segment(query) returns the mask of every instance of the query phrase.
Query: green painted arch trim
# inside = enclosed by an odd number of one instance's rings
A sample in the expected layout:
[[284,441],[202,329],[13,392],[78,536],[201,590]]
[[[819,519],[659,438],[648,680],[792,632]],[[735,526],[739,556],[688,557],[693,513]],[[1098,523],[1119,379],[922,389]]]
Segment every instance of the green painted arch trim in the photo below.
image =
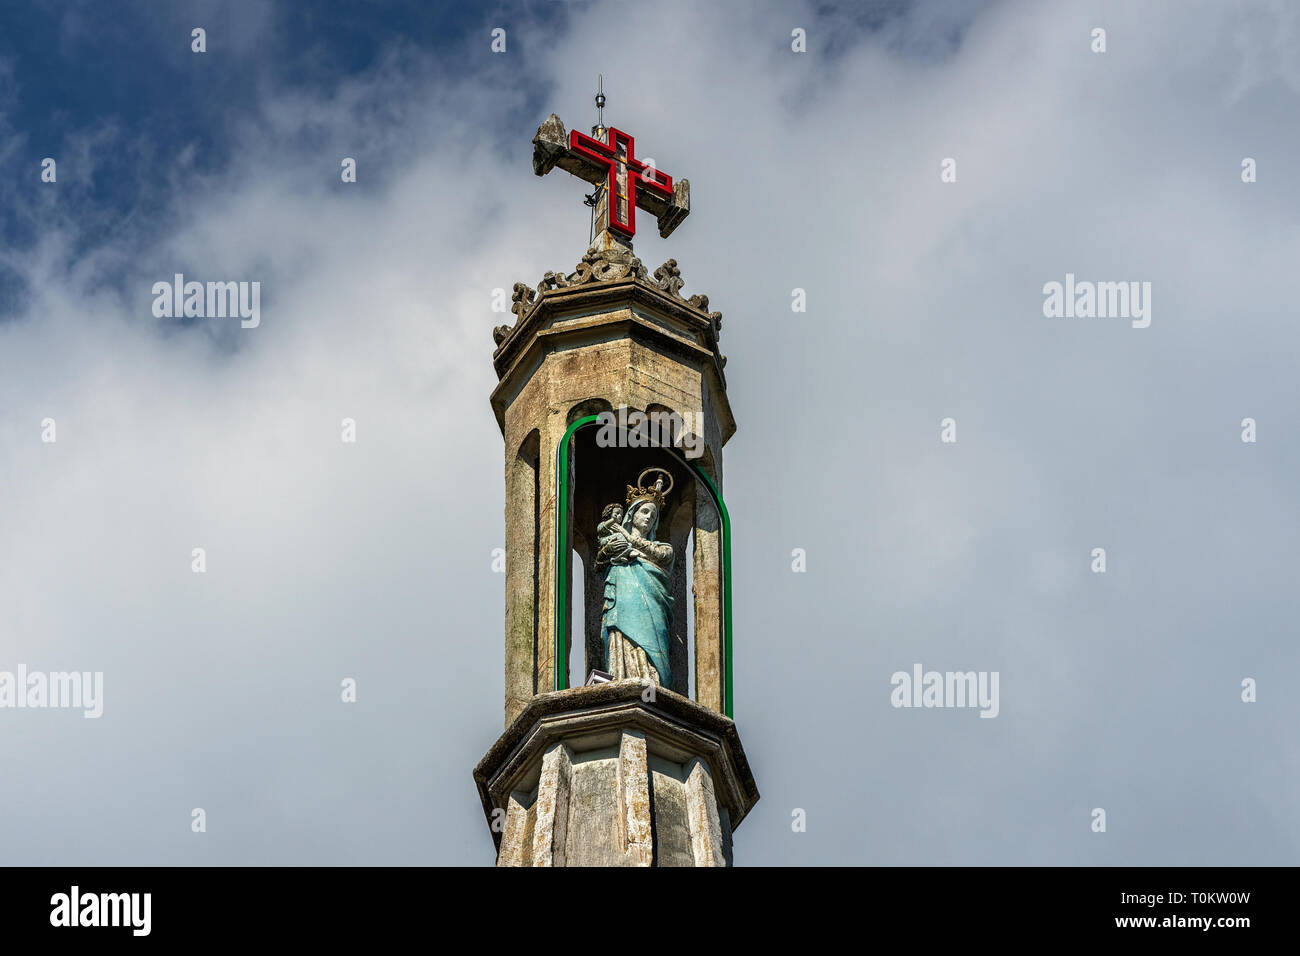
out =
[[[555,690],[567,689],[568,636],[570,629],[569,600],[565,585],[569,575],[570,531],[568,520],[570,493],[568,480],[572,437],[579,430],[597,423],[600,415],[590,415],[578,419],[568,427],[557,449],[556,470],[557,484],[555,570],[555,656],[554,660]],[[722,554],[724,639],[724,663],[723,713],[734,720],[731,548],[731,525],[728,511],[715,483],[701,467],[688,460],[676,449],[664,447],[666,451],[694,472],[705,484],[720,517],[723,541]]]

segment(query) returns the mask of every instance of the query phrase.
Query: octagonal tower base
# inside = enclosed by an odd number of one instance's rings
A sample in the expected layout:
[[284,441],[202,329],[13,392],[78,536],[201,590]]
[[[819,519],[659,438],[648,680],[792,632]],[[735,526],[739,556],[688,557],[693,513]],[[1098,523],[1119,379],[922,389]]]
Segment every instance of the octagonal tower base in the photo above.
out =
[[731,866],[732,833],[760,797],[732,720],[668,689],[630,679],[536,695],[477,765],[474,776],[498,851],[498,866]]

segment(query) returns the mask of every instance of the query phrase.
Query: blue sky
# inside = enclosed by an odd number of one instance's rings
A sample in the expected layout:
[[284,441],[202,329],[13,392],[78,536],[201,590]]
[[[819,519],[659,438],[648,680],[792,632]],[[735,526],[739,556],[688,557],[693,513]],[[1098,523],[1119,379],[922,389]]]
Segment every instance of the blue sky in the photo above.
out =
[[[464,75],[473,60],[471,36],[485,36],[493,24],[525,21],[538,27],[531,35],[543,43],[547,30],[562,30],[569,7],[553,3],[504,6],[400,2],[307,4],[192,0],[180,3],[125,2],[109,8],[90,2],[10,6],[0,38],[0,104],[6,137],[7,197],[0,226],[7,242],[33,243],[41,227],[42,215],[25,200],[20,169],[38,167],[41,159],[79,153],[88,138],[96,144],[87,164],[63,163],[59,177],[74,197],[80,227],[73,256],[94,245],[122,241],[122,219],[149,230],[169,215],[167,186],[221,172],[231,161],[230,124],[257,114],[259,101],[270,90],[328,96],[348,79],[374,71],[380,62],[409,57],[406,68],[448,77]],[[487,62],[482,83],[518,85],[527,72],[529,32],[516,36],[508,63]],[[22,283],[13,270],[0,268],[0,304],[9,316],[21,305]],[[523,120],[519,111],[508,116],[489,111],[480,117],[485,135],[501,135]],[[205,55],[192,53],[190,32],[199,25],[210,37]],[[534,113],[546,92],[539,86],[529,89],[527,115]],[[314,131],[300,130],[301,146],[311,148]],[[386,165],[375,162],[371,172],[382,178]]]

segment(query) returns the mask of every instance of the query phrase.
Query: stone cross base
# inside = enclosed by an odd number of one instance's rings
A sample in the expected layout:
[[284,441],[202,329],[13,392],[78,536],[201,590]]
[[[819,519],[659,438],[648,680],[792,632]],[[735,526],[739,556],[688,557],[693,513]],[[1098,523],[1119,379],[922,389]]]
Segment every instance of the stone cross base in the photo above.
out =
[[474,774],[498,851],[498,866],[731,866],[732,832],[759,797],[732,720],[673,692],[635,680],[618,680],[537,696],[480,762]]

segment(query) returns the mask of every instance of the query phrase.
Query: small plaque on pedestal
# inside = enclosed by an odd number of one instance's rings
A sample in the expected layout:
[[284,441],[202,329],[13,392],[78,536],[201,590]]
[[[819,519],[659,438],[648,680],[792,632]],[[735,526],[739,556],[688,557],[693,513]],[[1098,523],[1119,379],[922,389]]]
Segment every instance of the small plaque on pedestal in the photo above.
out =
[[589,674],[586,685],[590,686],[614,680],[613,675],[600,670],[593,669]]

